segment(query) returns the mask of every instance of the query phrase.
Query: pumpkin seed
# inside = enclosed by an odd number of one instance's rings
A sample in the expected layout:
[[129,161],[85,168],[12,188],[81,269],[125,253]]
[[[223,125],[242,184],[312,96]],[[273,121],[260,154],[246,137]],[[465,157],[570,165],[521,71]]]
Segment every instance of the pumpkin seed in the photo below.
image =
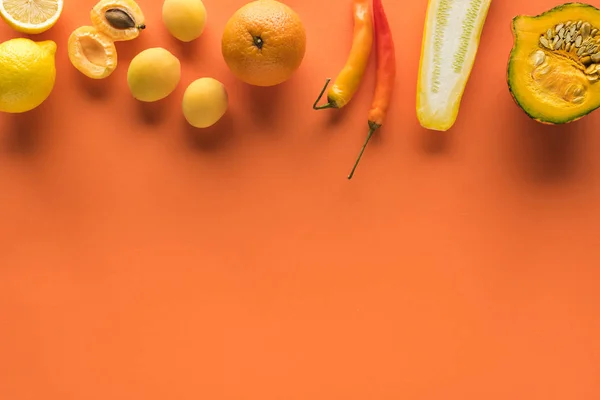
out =
[[591,74],[594,73],[596,69],[596,65],[595,64],[591,64],[585,69],[585,73],[587,74]]
[[565,23],[565,27],[567,27],[571,26],[572,22],[573,21],[568,21]]
[[591,64],[592,61],[590,56],[585,56],[581,58],[580,61],[584,66],[587,65]]
[[571,48],[572,44],[571,43],[567,43],[566,48],[565,46],[565,51],[568,52],[572,49]]
[[592,28],[591,35],[592,36],[596,36],[597,32],[598,34],[598,30],[599,29],[595,28],[593,30]]
[[598,75],[587,75],[587,79],[591,82],[595,82],[598,81],[599,78]]
[[560,40],[559,36],[555,36],[553,40],[553,46],[556,48],[560,47],[557,45],[559,40]]
[[577,51],[577,54],[580,58],[583,54],[585,49],[582,47]]
[[543,36],[540,37],[540,42],[544,47],[549,48],[549,43],[547,39]]
[[570,32],[566,34],[565,42],[566,41],[568,43],[570,43],[572,41],[572,37],[570,33]]
[[553,28],[551,28],[547,30],[547,35],[548,39],[552,39],[554,35],[554,33],[552,29]]
[[578,48],[580,48],[582,43],[582,38],[581,36],[577,36],[576,40],[575,41],[575,46]]
[[580,29],[583,23],[583,21],[579,20],[576,25],[577,29]]
[[584,97],[582,96],[578,96],[580,97],[576,97],[571,101],[576,104],[580,104],[584,101]]
[[556,24],[555,31],[558,32],[562,29],[563,29],[564,25],[565,24],[559,23],[557,26]]
[[561,39],[564,38],[565,34],[565,32],[564,28],[562,28],[558,30],[557,29],[558,35]]
[[583,24],[581,28],[581,35],[585,38],[586,38],[590,35],[591,29],[591,25],[587,22]]
[[591,60],[594,62],[600,62],[600,53],[595,53],[597,54],[592,54],[591,56]]
[[546,57],[544,52],[540,50],[538,50],[533,54],[532,61],[534,66],[537,67],[542,64],[545,60]]
[[121,9],[114,8],[106,11],[105,13],[105,17],[108,22],[113,28],[118,29],[128,29],[137,27],[135,21],[129,13]]

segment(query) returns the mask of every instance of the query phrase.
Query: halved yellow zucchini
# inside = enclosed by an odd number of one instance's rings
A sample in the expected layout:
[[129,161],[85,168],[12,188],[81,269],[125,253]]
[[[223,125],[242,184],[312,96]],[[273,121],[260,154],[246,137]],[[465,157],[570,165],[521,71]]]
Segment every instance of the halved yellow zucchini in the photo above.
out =
[[429,0],[423,38],[419,71],[417,94],[417,114],[420,124],[427,129],[443,131],[450,129],[456,120],[461,101],[476,55],[483,26],[492,0]]

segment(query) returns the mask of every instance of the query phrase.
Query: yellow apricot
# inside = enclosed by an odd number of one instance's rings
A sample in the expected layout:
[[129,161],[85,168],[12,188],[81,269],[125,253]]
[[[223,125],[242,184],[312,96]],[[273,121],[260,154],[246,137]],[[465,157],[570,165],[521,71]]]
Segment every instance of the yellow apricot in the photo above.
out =
[[197,128],[206,128],[213,125],[220,120],[225,113],[228,107],[228,94],[223,84],[216,79],[205,77],[196,80],[189,85],[186,90],[183,97],[182,106],[184,116],[188,123]]
[[201,0],[165,0],[163,4],[162,13],[162,19],[168,31],[177,39],[184,42],[189,42],[199,37],[202,33],[206,24],[206,8]]
[[166,97],[174,91],[180,81],[181,75],[181,64],[177,57],[164,48],[157,47],[144,50],[135,56],[132,60],[128,69],[127,82],[133,97],[144,102],[152,102],[160,100]]

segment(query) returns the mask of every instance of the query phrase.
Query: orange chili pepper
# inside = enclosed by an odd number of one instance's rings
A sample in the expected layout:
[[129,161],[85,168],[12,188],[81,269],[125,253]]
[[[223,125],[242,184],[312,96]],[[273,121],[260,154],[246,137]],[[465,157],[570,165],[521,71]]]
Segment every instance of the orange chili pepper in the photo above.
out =
[[353,0],[354,22],[354,29],[352,46],[346,63],[344,67],[340,72],[328,93],[327,98],[328,102],[321,106],[317,105],[332,79],[328,78],[319,96],[313,105],[313,109],[317,110],[329,108],[341,108],[347,104],[352,98],[358,89],[368,63],[372,47],[373,37],[373,23],[371,10],[369,6],[370,0]]
[[352,170],[348,176],[348,180],[352,178],[367,145],[376,130],[382,126],[387,113],[393,90],[396,72],[395,50],[391,30],[383,7],[382,0],[373,0],[373,12],[376,40],[377,71],[376,76],[376,86],[372,103],[368,116],[369,132]]

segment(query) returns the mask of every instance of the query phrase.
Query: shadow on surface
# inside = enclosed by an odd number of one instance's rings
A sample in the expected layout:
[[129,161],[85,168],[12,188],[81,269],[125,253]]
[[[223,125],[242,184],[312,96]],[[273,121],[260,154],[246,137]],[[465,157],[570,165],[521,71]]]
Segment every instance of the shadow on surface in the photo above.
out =
[[178,58],[182,59],[180,60],[190,61],[194,60],[196,53],[201,51],[197,49],[198,45],[194,42],[199,39],[189,42],[183,42],[171,36],[172,47],[176,52]]
[[[333,108],[321,110],[316,111],[311,109],[312,112],[326,113],[328,114],[327,123],[327,127],[331,128],[339,124],[351,115],[355,106],[357,103],[357,101],[351,101],[342,108]],[[366,118],[364,126],[368,133],[368,128]],[[325,98],[324,103],[319,103],[322,104],[328,103]],[[367,114],[363,111],[365,118]]]
[[43,115],[39,107],[26,113],[14,114],[8,115],[7,122],[7,128],[6,147],[9,153],[25,155],[32,154],[39,148],[41,137],[41,124],[43,124]]
[[173,95],[173,92],[169,96],[161,100],[154,102],[145,102],[137,100],[132,97],[131,101],[136,102],[136,106],[138,110],[139,115],[143,122],[149,125],[157,125],[164,121],[164,119],[169,108],[169,102]]
[[424,128],[421,127],[417,121],[420,132],[419,134],[420,138],[420,143],[422,150],[428,154],[432,155],[445,153],[449,150],[451,141],[452,131],[452,127],[447,131],[437,131]]
[[252,115],[252,118],[255,123],[262,127],[261,131],[265,132],[269,131],[273,131],[277,130],[272,128],[277,121],[279,112],[283,106],[282,100],[290,97],[285,95],[288,85],[284,84],[267,87],[262,87],[244,84],[245,100],[246,104]]
[[76,70],[73,72],[77,77],[79,84],[91,98],[100,100],[105,99],[109,96],[114,80],[112,76],[102,79],[93,79],[88,77],[73,67]]
[[[212,34],[209,30],[205,28],[204,32],[197,38],[189,42],[184,42],[179,40],[171,35],[169,35],[172,44],[171,49],[174,55],[175,55],[183,61],[189,61],[200,62],[203,60],[208,60],[206,56],[210,51],[206,48],[208,43],[215,43],[212,39]],[[220,38],[218,42],[219,45],[218,50],[220,55],[221,48],[220,47]]]
[[117,68],[123,68],[127,69],[131,60],[138,54],[142,51],[146,49],[154,46],[148,44],[148,31],[142,31],[138,37],[132,40],[114,42],[116,47],[118,56],[118,64]]
[[219,121],[210,127],[206,128],[196,128],[192,126],[182,117],[182,123],[184,126],[185,135],[191,148],[201,151],[214,151],[224,146],[231,141],[234,135],[233,118],[231,114],[228,111]]
[[530,118],[515,105],[511,104],[503,125],[502,131],[510,138],[510,146],[507,150],[511,152],[509,158],[516,169],[520,177],[530,181],[546,183],[567,179],[575,173],[577,165],[578,143],[583,139],[582,134],[589,130],[585,119],[562,125],[545,125]]
[[552,181],[566,178],[574,172],[576,161],[576,146],[577,134],[575,125],[545,126],[535,122],[522,125],[530,129],[524,129],[520,132],[515,132],[522,137],[515,140],[516,151],[519,163],[525,175],[536,181]]

